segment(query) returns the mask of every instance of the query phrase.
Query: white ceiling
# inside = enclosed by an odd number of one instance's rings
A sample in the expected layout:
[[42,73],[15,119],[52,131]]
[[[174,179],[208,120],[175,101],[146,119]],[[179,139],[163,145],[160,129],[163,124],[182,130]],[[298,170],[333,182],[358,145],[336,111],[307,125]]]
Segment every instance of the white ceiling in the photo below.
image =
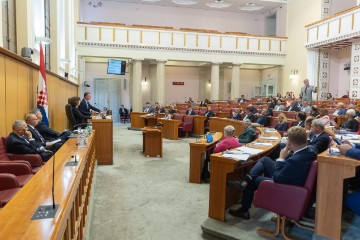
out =
[[[179,5],[174,3],[170,0],[163,0],[155,2],[152,2],[140,0],[103,0],[101,1],[87,1],[91,4],[97,4],[98,2],[102,2],[102,4],[106,4],[106,2],[110,2],[129,3],[144,5],[151,5],[177,7],[185,8],[200,9],[220,11],[231,12],[247,13],[252,14],[263,14],[268,12],[287,3],[289,0],[222,0],[226,3],[231,3],[231,6],[226,8],[211,8],[205,4],[215,2],[215,0],[195,0],[199,3],[192,5]],[[238,8],[247,4],[248,3],[255,3],[253,4],[264,6],[262,9],[254,11],[245,11]]]

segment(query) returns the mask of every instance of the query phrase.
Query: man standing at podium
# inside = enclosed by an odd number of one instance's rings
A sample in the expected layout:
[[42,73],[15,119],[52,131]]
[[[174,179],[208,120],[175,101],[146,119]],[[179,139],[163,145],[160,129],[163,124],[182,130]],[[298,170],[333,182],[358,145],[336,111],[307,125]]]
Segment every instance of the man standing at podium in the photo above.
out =
[[100,110],[90,104],[91,94],[90,92],[85,92],[84,95],[84,97],[81,102],[78,108],[81,113],[86,116],[91,116],[91,114],[90,109],[96,112],[100,112]]

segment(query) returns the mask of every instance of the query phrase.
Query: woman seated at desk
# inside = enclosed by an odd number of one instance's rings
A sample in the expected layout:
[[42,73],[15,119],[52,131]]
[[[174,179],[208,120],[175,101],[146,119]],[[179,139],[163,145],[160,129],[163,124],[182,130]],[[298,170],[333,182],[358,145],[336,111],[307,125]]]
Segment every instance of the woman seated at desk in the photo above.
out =
[[70,97],[69,103],[72,107],[72,111],[76,124],[85,123],[86,123],[88,119],[91,119],[91,117],[83,115],[78,108],[78,107],[80,104],[80,98],[78,97],[72,97],[71,99]]
[[345,115],[346,121],[342,123],[341,128],[341,129],[345,129],[352,132],[357,132],[358,130],[359,123],[358,122],[355,118],[356,117],[356,113],[354,109],[348,109]]
[[[232,125],[229,125],[224,128],[224,139],[216,145],[216,146],[213,151],[213,153],[217,153],[226,151],[226,150],[235,148],[240,146],[238,139],[234,137],[235,129]],[[203,169],[201,175],[201,179],[208,183],[210,176],[209,168],[210,158],[210,156],[211,152],[209,150],[206,154],[206,158],[204,162]]]
[[288,120],[287,119],[284,113],[280,113],[278,117],[279,121],[279,123],[274,127],[277,131],[282,132],[287,131],[287,130],[289,126]]
[[165,109],[165,116],[161,119],[172,119],[172,115],[170,113],[169,109]]

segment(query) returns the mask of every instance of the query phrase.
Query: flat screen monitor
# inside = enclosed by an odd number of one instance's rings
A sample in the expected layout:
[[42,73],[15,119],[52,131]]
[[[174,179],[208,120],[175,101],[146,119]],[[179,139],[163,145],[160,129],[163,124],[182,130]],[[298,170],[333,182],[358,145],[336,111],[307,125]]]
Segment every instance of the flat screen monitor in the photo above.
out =
[[109,59],[108,62],[107,70],[107,74],[121,75],[125,75],[126,65],[126,61],[119,60],[113,59]]

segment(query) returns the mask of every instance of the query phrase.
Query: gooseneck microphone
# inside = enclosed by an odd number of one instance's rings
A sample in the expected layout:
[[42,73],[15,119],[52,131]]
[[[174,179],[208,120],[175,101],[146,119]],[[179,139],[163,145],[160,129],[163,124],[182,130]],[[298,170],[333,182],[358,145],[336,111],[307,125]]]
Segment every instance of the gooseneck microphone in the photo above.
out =
[[52,195],[53,209],[55,209],[55,205],[54,190],[54,180],[55,170],[54,172],[55,164],[55,158],[56,154],[54,154],[53,157],[53,162],[52,177]]

